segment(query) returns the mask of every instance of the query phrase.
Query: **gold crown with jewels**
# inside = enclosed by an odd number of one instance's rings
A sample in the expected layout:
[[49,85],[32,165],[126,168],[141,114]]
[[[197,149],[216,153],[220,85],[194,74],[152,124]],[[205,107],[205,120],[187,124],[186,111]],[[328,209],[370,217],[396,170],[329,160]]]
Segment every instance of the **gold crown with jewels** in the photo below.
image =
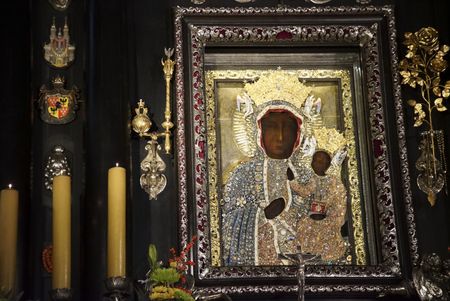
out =
[[294,105],[298,108],[300,108],[311,91],[304,83],[300,81],[297,75],[292,72],[284,70],[278,69],[276,70],[269,70],[265,72],[257,79],[253,82],[246,82],[244,89],[257,106],[268,101],[277,100],[282,100],[290,103]]
[[345,138],[343,134],[337,131],[336,129],[332,128],[321,127],[314,129],[313,135],[316,139],[317,143],[317,149],[322,149],[327,151],[333,155],[336,151],[345,147],[347,143]]
[[52,80],[53,85],[56,85],[60,86],[64,85],[65,81],[64,77],[62,77],[58,75]]

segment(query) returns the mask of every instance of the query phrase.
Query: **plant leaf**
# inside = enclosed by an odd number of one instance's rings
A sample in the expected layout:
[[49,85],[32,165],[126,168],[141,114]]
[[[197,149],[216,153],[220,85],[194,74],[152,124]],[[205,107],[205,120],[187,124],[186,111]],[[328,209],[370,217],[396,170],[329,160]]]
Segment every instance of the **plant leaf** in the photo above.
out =
[[175,268],[158,268],[157,269],[153,271],[150,277],[151,280],[156,282],[158,283],[167,284],[171,284],[175,283],[180,280],[180,275]]
[[450,80],[445,82],[445,87],[446,89],[450,89]]
[[157,261],[157,250],[155,245],[154,244],[150,244],[148,250],[148,257],[150,266],[153,270],[156,265]]

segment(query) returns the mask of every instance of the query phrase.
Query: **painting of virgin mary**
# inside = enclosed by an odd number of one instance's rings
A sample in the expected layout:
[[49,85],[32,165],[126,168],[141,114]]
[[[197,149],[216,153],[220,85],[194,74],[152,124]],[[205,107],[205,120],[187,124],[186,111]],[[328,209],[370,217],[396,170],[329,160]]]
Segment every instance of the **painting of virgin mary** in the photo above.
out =
[[[304,220],[310,218],[311,204],[314,198],[314,172],[311,166],[311,159],[317,145],[317,141],[307,125],[312,120],[320,119],[321,100],[303,91],[291,102],[293,96],[275,92],[264,96],[276,99],[252,99],[251,94],[252,87],[248,87],[248,93],[239,99],[240,103],[244,99],[245,107],[238,102],[235,123],[244,120],[247,127],[254,126],[254,131],[249,131],[255,142],[251,159],[238,165],[231,173],[224,186],[221,211],[222,219],[221,229],[222,241],[222,263],[227,266],[280,265],[287,264],[279,254],[295,254],[301,247],[300,242],[310,244],[304,232]],[[344,256],[345,248],[341,248],[342,252],[337,255],[330,256],[329,252],[319,252],[322,257],[335,259]],[[302,89],[306,88],[295,78],[291,78]],[[296,189],[291,189],[291,181],[295,179]],[[342,208],[345,212],[345,188]],[[340,230],[341,224],[335,228]],[[340,234],[336,236],[342,240]]]

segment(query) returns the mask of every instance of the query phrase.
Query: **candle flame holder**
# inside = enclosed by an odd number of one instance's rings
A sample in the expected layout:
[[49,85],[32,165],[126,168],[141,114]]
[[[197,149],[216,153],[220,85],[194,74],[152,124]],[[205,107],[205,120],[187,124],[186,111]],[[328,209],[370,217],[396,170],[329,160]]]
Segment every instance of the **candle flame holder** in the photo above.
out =
[[140,185],[147,193],[150,199],[157,199],[157,196],[165,189],[167,182],[164,172],[166,168],[166,165],[159,155],[161,148],[158,142],[159,137],[164,139],[164,150],[166,154],[170,154],[171,150],[171,130],[174,125],[171,120],[170,97],[170,82],[173,74],[175,63],[171,58],[174,51],[170,48],[165,50],[166,59],[161,61],[163,69],[166,86],[166,95],[165,120],[161,124],[164,130],[160,132],[149,132],[152,125],[152,122],[148,116],[148,109],[142,99],[139,100],[138,105],[135,109],[136,114],[132,120],[132,128],[141,137],[149,139],[145,148],[147,155],[141,163],[141,170]]

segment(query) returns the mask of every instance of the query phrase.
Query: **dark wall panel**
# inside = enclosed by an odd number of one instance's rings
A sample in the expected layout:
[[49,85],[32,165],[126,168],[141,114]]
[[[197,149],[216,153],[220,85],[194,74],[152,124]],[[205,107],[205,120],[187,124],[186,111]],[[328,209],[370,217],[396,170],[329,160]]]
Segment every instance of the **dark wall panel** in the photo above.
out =
[[[420,141],[420,132],[424,131],[424,126],[417,128],[413,127],[413,109],[405,104],[406,120],[406,130],[408,151],[410,166],[411,185],[413,192],[413,201],[416,213],[417,234],[419,245],[419,253],[424,254],[437,253],[444,257],[450,254],[450,213],[449,196],[442,191],[438,196],[438,200],[433,208],[430,206],[424,193],[418,189],[416,182],[418,174],[415,167],[415,163],[419,156],[418,145]],[[450,9],[450,2],[441,0],[419,1],[412,1],[403,0],[399,1],[395,1],[397,25],[399,58],[403,58],[406,52],[405,48],[402,44],[404,32],[414,32],[418,30],[422,27],[431,26],[438,30],[441,43],[449,45],[450,41],[450,21],[447,16]],[[435,129],[443,129],[445,132],[447,162],[449,162],[450,133],[449,128],[450,124],[449,119],[449,112],[434,114]],[[417,97],[417,92],[403,85],[402,88],[404,102],[408,99]],[[450,79],[450,73],[448,69],[441,77],[443,82]],[[449,173],[447,173],[447,183],[449,179]]]
[[3,41],[0,50],[0,58],[2,62],[0,70],[0,124],[0,189],[4,189],[11,183],[19,192],[19,220],[17,256],[17,290],[23,290],[26,283],[31,282],[31,276],[27,271],[31,264],[28,254],[33,245],[29,243],[29,231],[30,221],[27,217],[30,213],[30,206],[31,202],[30,195],[31,129],[30,66],[30,17],[28,1],[11,2],[7,9],[2,9],[0,21],[0,32]]
[[[61,125],[47,124],[41,120],[38,104],[40,86],[44,85],[49,89],[53,88],[52,79],[57,76],[64,77],[66,90],[76,86],[80,89],[81,100],[86,100],[84,78],[86,38],[85,32],[86,26],[84,21],[85,7],[85,1],[75,1],[64,11],[55,10],[47,0],[30,1],[31,23],[31,42],[32,48],[28,50],[31,58],[31,82],[32,120],[32,129],[28,136],[32,139],[31,151],[32,155],[32,187],[30,225],[30,241],[31,245],[29,250],[30,268],[28,272],[32,277],[28,283],[25,293],[25,298],[48,300],[51,287],[51,274],[44,269],[42,262],[42,253],[45,248],[52,244],[52,193],[44,187],[44,173],[48,158],[54,146],[59,145],[64,147],[71,170],[72,186],[71,227],[72,249],[72,259],[71,266],[72,270],[71,285],[76,299],[80,298],[80,221],[80,209],[82,205],[84,192],[85,149],[83,136],[85,117],[85,102],[80,104],[75,120],[67,124]],[[45,61],[44,56],[43,45],[49,42],[50,28],[54,20],[57,29],[62,28],[66,20],[69,28],[70,42],[75,45],[75,59],[67,68],[55,68]]]
[[129,116],[128,99],[128,72],[127,41],[126,20],[127,2],[121,1],[95,1],[89,1],[87,8],[88,23],[87,68],[87,81],[88,99],[86,105],[86,191],[83,210],[82,239],[82,270],[81,295],[83,300],[100,300],[104,292],[104,281],[106,274],[107,173],[109,169],[117,163],[127,168],[129,174],[129,137],[128,120]]

